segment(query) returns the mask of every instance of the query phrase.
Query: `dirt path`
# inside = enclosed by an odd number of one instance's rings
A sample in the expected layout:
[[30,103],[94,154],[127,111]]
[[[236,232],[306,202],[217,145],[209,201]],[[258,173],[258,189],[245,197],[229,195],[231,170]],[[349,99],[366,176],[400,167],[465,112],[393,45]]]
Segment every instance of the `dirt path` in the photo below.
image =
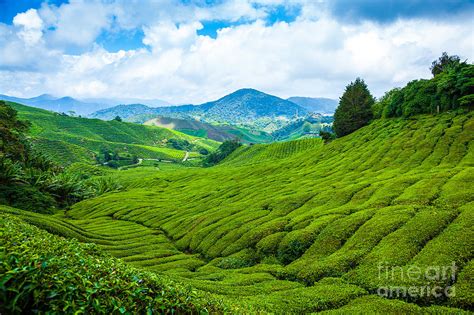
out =
[[186,151],[185,155],[182,161],[183,162],[187,161],[187,160],[189,157],[189,153],[190,152]]

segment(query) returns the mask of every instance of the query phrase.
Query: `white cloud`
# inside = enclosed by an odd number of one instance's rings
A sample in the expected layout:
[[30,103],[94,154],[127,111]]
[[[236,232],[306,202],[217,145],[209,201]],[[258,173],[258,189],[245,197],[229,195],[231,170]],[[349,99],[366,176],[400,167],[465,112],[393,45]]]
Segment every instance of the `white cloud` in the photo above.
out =
[[112,13],[110,5],[101,2],[93,1],[72,1],[58,7],[51,5],[43,4],[39,12],[47,23],[48,29],[46,33],[50,45],[61,48],[67,48],[71,45],[74,47],[86,47],[93,44],[95,40],[102,30],[109,28],[111,24],[111,19]]
[[[170,0],[162,0],[130,6],[128,1],[118,2],[74,2],[57,7],[45,5],[36,13],[22,13],[13,27],[0,24],[0,68],[4,80],[0,84],[0,93],[28,96],[45,93],[78,97],[115,97],[160,98],[173,103],[196,103],[218,98],[238,88],[251,87],[284,97],[296,95],[338,97],[349,82],[359,76],[365,79],[373,93],[379,96],[392,87],[400,86],[413,79],[430,76],[429,64],[445,50],[472,61],[474,57],[474,33],[464,18],[439,21],[423,19],[400,20],[389,24],[365,23],[347,25],[325,13],[320,4],[314,1],[303,1],[302,15],[292,23],[278,23],[268,26],[264,20],[265,8],[253,5],[254,1],[240,0],[226,1],[215,7],[186,6]],[[129,51],[109,52],[94,43],[102,30],[143,28],[143,43],[148,47]],[[219,30],[217,38],[196,35],[202,25],[200,21],[220,18],[230,21],[248,19],[256,21]],[[83,52],[74,54],[68,51],[68,45],[82,46]],[[22,37],[25,30],[40,32],[38,37]],[[276,4],[288,4],[288,0],[263,0]],[[36,41],[37,45],[27,47],[26,42]]]
[[160,51],[168,49],[177,48],[187,49],[197,40],[197,31],[203,28],[202,24],[198,22],[176,25],[171,22],[163,22],[143,28],[145,36],[143,40],[143,43],[152,47],[154,51]]
[[43,21],[42,20],[35,9],[30,9],[27,11],[16,15],[13,20],[14,25],[20,28],[18,35],[26,44],[31,46],[37,44],[41,40],[42,36]]

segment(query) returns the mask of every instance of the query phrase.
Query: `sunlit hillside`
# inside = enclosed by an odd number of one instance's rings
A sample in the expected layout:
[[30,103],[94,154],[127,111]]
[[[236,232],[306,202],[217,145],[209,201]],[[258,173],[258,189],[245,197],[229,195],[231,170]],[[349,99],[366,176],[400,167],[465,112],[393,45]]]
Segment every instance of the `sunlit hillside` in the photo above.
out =
[[[166,274],[177,281],[188,284],[202,292],[209,292],[229,305],[273,312],[310,312],[326,310],[361,312],[382,308],[389,312],[456,312],[472,308],[472,264],[474,237],[472,230],[474,166],[473,146],[474,128],[473,113],[452,112],[433,116],[421,116],[411,119],[381,119],[345,137],[324,145],[314,140],[271,145],[261,145],[236,151],[224,164],[208,169],[198,169],[168,172],[148,173],[143,170],[122,171],[119,177],[126,190],[77,203],[62,215],[52,217],[3,208],[3,212],[13,212],[26,221],[54,233],[98,244],[100,248],[138,268]],[[423,270],[432,266],[458,266],[454,278],[428,280],[430,285],[455,285],[457,295],[442,301],[431,297],[385,299],[376,293],[379,287],[418,284],[413,280],[380,277],[379,261],[390,267],[398,267],[404,271],[415,266]]]

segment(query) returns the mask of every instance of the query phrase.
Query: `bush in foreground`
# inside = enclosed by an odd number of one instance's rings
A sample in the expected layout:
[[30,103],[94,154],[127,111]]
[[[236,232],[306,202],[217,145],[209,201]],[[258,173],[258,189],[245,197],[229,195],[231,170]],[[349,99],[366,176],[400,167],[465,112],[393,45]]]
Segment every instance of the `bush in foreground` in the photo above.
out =
[[60,313],[149,313],[191,313],[223,311],[223,307],[219,302],[208,296],[200,296],[196,291],[155,274],[134,269],[100,251],[95,244],[82,244],[74,240],[68,240],[48,233],[23,222],[17,218],[3,214],[0,218],[0,234],[2,238],[0,257],[0,312],[9,314],[22,312],[43,313],[47,312]]

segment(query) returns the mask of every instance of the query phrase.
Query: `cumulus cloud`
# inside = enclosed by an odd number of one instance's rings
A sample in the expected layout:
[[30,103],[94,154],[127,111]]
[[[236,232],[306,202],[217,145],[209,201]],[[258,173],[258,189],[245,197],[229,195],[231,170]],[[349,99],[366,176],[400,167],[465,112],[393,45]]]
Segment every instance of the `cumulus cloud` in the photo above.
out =
[[[44,93],[82,97],[110,97],[159,98],[174,103],[196,103],[218,98],[238,88],[251,87],[284,97],[296,95],[338,97],[349,82],[359,76],[364,78],[375,95],[380,96],[388,89],[406,84],[410,80],[430,76],[429,64],[444,51],[474,60],[474,35],[469,20],[462,14],[458,19],[432,20],[425,18],[401,18],[387,24],[368,19],[355,23],[345,23],[320,2],[312,1],[262,0],[258,1],[242,0],[223,1],[213,6],[198,2],[187,5],[169,0],[159,0],[143,5],[139,2],[127,7],[128,1],[86,2],[73,2],[59,7],[44,5],[35,15],[43,22],[34,24],[41,34],[34,49],[28,48],[20,33],[31,19],[21,15],[14,26],[0,25],[0,71],[4,79],[0,86],[0,93],[27,96]],[[143,32],[143,47],[111,53],[96,43],[97,36],[104,31],[110,32],[140,28]],[[301,5],[301,15],[293,22],[268,23],[266,16],[271,10],[266,5],[290,6]],[[245,22],[220,29],[215,38],[197,35],[197,31],[204,27],[202,21],[214,19]],[[83,47],[81,51],[70,51],[70,45]],[[84,20],[75,21],[86,12],[90,15]]]
[[202,24],[198,22],[177,25],[171,22],[163,22],[143,28],[145,36],[143,40],[143,43],[152,47],[155,51],[159,51],[174,48],[188,48],[196,41],[197,35],[197,31],[203,28]]
[[39,12],[43,17],[47,23],[48,29],[45,35],[52,46],[66,49],[72,46],[73,48],[80,47],[85,47],[94,43],[95,40],[101,31],[110,27],[112,19],[112,13],[108,4],[100,2],[91,2],[71,1],[73,2],[63,4],[58,7],[54,5],[43,4]]
[[42,36],[43,21],[42,20],[35,9],[29,9],[28,11],[16,15],[13,20],[14,25],[20,28],[18,32],[18,36],[28,45],[35,45],[41,40]]

